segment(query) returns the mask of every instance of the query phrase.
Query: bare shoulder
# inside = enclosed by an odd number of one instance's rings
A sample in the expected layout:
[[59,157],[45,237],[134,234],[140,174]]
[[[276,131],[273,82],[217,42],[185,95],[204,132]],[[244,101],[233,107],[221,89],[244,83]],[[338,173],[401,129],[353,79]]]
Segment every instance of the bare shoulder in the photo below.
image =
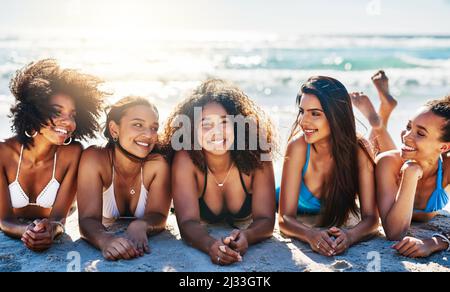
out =
[[360,166],[368,167],[372,169],[373,167],[374,169],[374,157],[369,141],[363,138],[360,138],[358,143],[357,152],[358,162]]
[[70,145],[58,147],[58,148],[57,152],[59,157],[68,161],[73,162],[73,161],[78,162],[80,159],[83,151],[83,147],[81,143],[77,142],[74,142],[70,144]]
[[60,146],[58,150],[62,153],[69,154],[73,152],[73,153],[77,153],[81,154],[83,150],[83,147],[81,143],[79,142],[74,142],[69,145],[61,147]]
[[184,150],[180,150],[182,151],[177,151],[174,156],[172,166],[180,167],[193,168],[194,166],[194,164],[188,152]]
[[401,155],[399,150],[390,150],[392,151],[387,151],[378,155],[376,158],[375,162],[377,165],[377,167],[382,166],[380,167],[387,168],[397,168],[402,165],[402,160]]
[[146,173],[151,172],[155,172],[168,171],[170,168],[169,164],[165,158],[160,154],[151,154],[148,160],[144,163],[143,168],[144,172]]
[[5,139],[0,141],[0,163],[1,165],[5,165],[10,162],[11,162],[11,158],[19,155],[20,153],[20,143],[14,138],[8,138],[10,139]]
[[301,135],[288,143],[286,151],[286,158],[289,159],[297,159],[301,157],[305,157],[306,155],[307,147],[308,145],[303,135]]
[[0,140],[0,156],[3,157],[11,157],[10,155],[15,152],[18,152],[19,146],[19,145],[18,141],[14,138],[10,138],[8,139],[4,139]]
[[104,164],[104,163],[109,161],[108,150],[108,149],[103,147],[97,146],[94,145],[89,147],[83,151],[82,150],[81,158],[81,162],[84,164],[89,163],[87,164],[94,165],[92,164],[100,165]]
[[359,155],[362,154],[370,156],[372,159],[373,161],[374,155],[371,143],[366,139],[362,137],[361,137],[359,138],[358,139],[358,153]]
[[250,177],[257,177],[261,176],[265,178],[267,178],[267,176],[269,176],[273,177],[274,173],[273,162],[271,161],[263,161],[261,164],[261,166],[255,169],[250,175]]

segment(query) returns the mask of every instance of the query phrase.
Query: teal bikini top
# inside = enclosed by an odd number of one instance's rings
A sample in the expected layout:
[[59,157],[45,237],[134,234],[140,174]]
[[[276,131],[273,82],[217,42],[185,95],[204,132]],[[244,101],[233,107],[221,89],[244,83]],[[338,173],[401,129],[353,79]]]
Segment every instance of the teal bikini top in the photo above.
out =
[[[313,195],[306,185],[304,180],[304,176],[307,170],[310,158],[310,151],[311,145],[307,143],[307,148],[306,159],[305,164],[302,170],[302,177],[299,195],[297,212],[301,214],[319,214],[321,209],[321,204],[320,200]],[[278,187],[276,191],[276,195],[277,203],[279,202],[280,187]]]
[[302,178],[299,196],[298,207],[298,212],[301,213],[316,214],[320,213],[321,203],[319,199],[315,197],[305,184],[304,177],[306,173],[309,164],[311,144],[307,144],[307,148],[306,159],[305,164],[302,170]]
[[438,170],[436,182],[436,188],[431,195],[424,210],[416,210],[415,208],[414,212],[423,213],[430,213],[438,211],[443,209],[448,203],[449,199],[448,195],[445,190],[442,186],[442,179],[443,171],[442,166],[443,162],[441,157],[438,162]]

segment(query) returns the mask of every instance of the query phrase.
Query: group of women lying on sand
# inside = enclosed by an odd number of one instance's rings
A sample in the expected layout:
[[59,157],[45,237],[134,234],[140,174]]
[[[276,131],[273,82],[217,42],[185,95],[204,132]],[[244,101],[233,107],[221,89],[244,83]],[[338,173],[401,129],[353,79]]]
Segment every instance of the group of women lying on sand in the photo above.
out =
[[[55,239],[64,232],[65,220],[76,204],[82,238],[100,250],[107,260],[132,259],[150,252],[148,237],[164,230],[172,202],[182,238],[189,244],[209,255],[213,263],[226,266],[243,260],[249,247],[272,236],[277,215],[281,233],[309,244],[312,250],[325,256],[341,255],[353,245],[377,235],[380,221],[387,239],[398,242],[393,246],[401,255],[409,257],[426,257],[436,252],[449,249],[449,235],[444,232],[422,239],[407,236],[411,221],[430,221],[448,202],[447,188],[450,184],[450,159],[446,155],[450,150],[450,97],[429,101],[412,114],[401,135],[402,149],[397,149],[387,129],[389,118],[398,102],[389,93],[388,79],[382,70],[371,77],[381,100],[379,109],[375,110],[369,98],[362,93],[349,93],[341,82],[330,77],[314,76],[302,85],[296,98],[298,114],[292,128],[283,162],[281,185],[276,189],[272,160],[277,144],[274,127],[267,115],[240,89],[222,80],[208,80],[196,88],[191,95],[177,105],[160,131],[160,122],[157,107],[144,98],[135,96],[125,97],[106,109],[103,104],[109,94],[100,89],[101,81],[96,77],[60,67],[55,60],[45,59],[30,64],[18,71],[11,81],[10,89],[16,101],[11,110],[13,137],[0,142],[0,228],[8,236],[20,239],[32,251],[42,251],[51,247]],[[235,229],[225,238],[215,238],[209,234],[205,223],[225,222]],[[353,107],[358,108],[369,121],[371,132],[367,140],[357,133]],[[108,232],[103,223],[131,216],[126,232],[119,236]],[[84,150],[79,141],[96,137],[101,130],[107,141],[106,146],[91,146]],[[240,132],[234,116],[253,120]],[[102,129],[99,122],[102,110],[106,110],[106,124]],[[247,228],[238,229],[235,224],[244,220],[251,222]],[[352,217],[358,222],[349,226]]]

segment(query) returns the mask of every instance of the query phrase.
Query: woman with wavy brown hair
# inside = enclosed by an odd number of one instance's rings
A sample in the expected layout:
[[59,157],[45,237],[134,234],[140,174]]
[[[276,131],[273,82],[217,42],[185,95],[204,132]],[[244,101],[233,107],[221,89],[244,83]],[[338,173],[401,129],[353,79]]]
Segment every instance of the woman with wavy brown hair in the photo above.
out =
[[[275,218],[275,192],[273,166],[270,160],[274,145],[272,124],[254,102],[238,88],[221,80],[209,80],[200,85],[186,100],[182,101],[168,119],[164,135],[165,144],[169,144],[177,151],[173,153],[172,176],[172,186],[175,210],[182,237],[187,243],[209,255],[213,264],[226,265],[241,261],[249,246],[272,236]],[[211,236],[202,221],[209,223],[225,222],[236,228],[225,239],[217,239]],[[247,229],[237,229],[235,222],[252,218],[252,222]]]
[[64,232],[64,223],[75,197],[78,166],[83,147],[75,140],[93,138],[99,127],[97,120],[99,116],[105,93],[98,88],[101,82],[98,78],[69,69],[62,69],[55,60],[46,59],[31,63],[18,71],[11,81],[10,88],[16,102],[11,110],[12,126],[15,136],[0,142],[0,167],[2,171],[0,178],[0,228],[5,234],[14,238],[20,238],[28,248],[34,251],[40,251],[50,248],[54,238]]

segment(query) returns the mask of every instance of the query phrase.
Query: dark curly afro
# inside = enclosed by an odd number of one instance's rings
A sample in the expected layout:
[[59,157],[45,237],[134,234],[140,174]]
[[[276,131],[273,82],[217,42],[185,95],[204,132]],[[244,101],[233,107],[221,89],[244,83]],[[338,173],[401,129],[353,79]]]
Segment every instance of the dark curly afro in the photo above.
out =
[[29,133],[37,132],[46,125],[52,123],[52,119],[58,115],[57,111],[50,105],[50,101],[51,97],[57,94],[64,94],[70,96],[74,101],[76,109],[76,129],[72,137],[74,140],[79,139],[85,140],[89,138],[94,138],[99,128],[98,120],[103,106],[103,102],[108,93],[100,90],[99,86],[104,82],[95,76],[84,74],[72,69],[62,69],[55,59],[43,59],[29,64],[16,72],[15,76],[11,79],[9,87],[16,100],[15,105],[11,108],[12,130],[17,136],[19,142],[27,148],[32,144],[32,139],[25,135],[25,130]]
[[[269,155],[272,159],[277,152],[278,145],[275,138],[276,134],[272,123],[265,113],[241,90],[237,87],[229,83],[219,79],[212,79],[206,81],[196,88],[190,96],[179,104],[175,110],[169,117],[166,123],[164,131],[162,135],[162,145],[170,148],[172,138],[176,131],[181,127],[175,127],[171,126],[178,116],[188,116],[191,122],[191,149],[195,149],[194,145],[195,141],[194,132],[194,108],[202,108],[210,103],[218,103],[224,107],[228,115],[236,116],[240,115],[244,117],[253,117],[256,121],[256,128],[246,127],[245,132],[245,150],[236,150],[236,143],[238,143],[237,126],[233,125],[236,139],[234,147],[231,151],[231,155],[239,170],[248,175],[255,170],[262,167],[263,163],[260,157],[264,154]],[[206,171],[204,153],[200,150],[186,150],[189,154],[193,162],[202,172]],[[249,137],[258,137],[258,142],[257,149],[253,150],[250,146]],[[270,145],[270,149],[263,149],[260,144],[260,134],[264,135],[267,143]],[[175,151],[171,148],[172,152],[166,151],[171,160]]]

